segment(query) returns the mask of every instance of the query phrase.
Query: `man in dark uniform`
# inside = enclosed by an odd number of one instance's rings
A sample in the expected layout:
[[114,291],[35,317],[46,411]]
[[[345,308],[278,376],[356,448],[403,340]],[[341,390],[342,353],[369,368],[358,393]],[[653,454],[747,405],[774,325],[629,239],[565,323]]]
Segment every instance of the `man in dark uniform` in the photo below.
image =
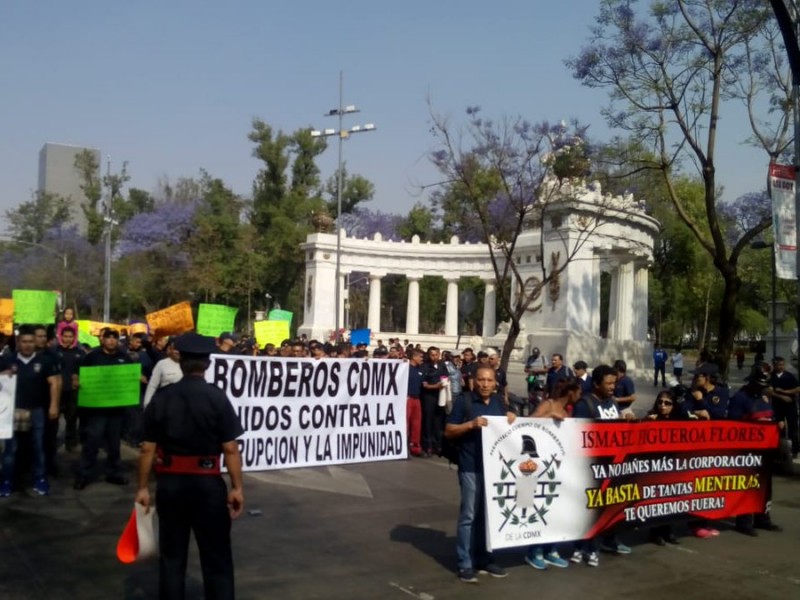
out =
[[[206,599],[234,599],[234,576],[230,536],[231,520],[241,514],[244,503],[242,483],[241,459],[236,439],[245,432],[225,393],[204,381],[204,374],[210,363],[209,354],[217,351],[214,339],[189,332],[178,338],[175,343],[184,377],[178,382],[158,390],[145,411],[142,444],[139,462],[137,502],[146,507],[153,505],[147,485],[151,469],[154,465],[157,476],[156,507],[159,515],[160,599],[183,599],[185,592],[185,576],[190,531],[194,531],[200,555]],[[220,456],[222,452],[231,481],[231,490],[227,488],[220,474]]]
[[[77,478],[73,487],[77,490],[82,490],[89,484],[95,467],[98,451],[101,447],[105,448],[107,460],[106,475],[106,482],[117,485],[128,485],[128,479],[122,475],[122,465],[120,455],[120,443],[125,407],[87,408],[83,407],[78,411],[81,422],[81,429],[85,436],[82,449]],[[112,329],[105,329],[102,334],[100,347],[89,352],[80,362],[77,374],[73,379],[73,388],[78,389],[80,381],[80,369],[98,366],[107,366],[132,363],[128,354],[119,350],[119,331]]]

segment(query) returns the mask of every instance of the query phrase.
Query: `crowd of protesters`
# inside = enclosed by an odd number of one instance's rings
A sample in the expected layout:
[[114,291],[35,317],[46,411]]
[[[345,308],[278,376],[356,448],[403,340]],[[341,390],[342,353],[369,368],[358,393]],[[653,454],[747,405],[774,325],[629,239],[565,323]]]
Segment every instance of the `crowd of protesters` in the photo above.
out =
[[[523,398],[511,393],[498,348],[453,352],[434,347],[423,348],[399,339],[378,340],[370,352],[367,344],[327,343],[302,337],[260,347],[252,337],[223,332],[217,339],[218,353],[278,357],[401,359],[410,364],[406,406],[408,440],[410,457],[429,458],[442,455],[448,440],[462,439],[458,447],[462,500],[457,532],[458,576],[463,582],[477,582],[476,570],[501,578],[507,574],[485,551],[482,499],[482,469],[480,428],[487,423],[485,415],[507,415],[511,422],[517,415],[559,419],[570,418],[635,420],[636,391],[624,360],[597,365],[591,371],[586,360],[576,360],[571,367],[559,352],[547,356],[534,347],[524,366],[528,394]],[[106,451],[105,481],[119,486],[129,483],[121,470],[120,440],[138,446],[142,411],[158,389],[181,380],[179,356],[171,338],[151,338],[140,332],[123,340],[116,329],[105,329],[100,336],[100,348],[90,349],[79,344],[74,315],[67,310],[56,326],[21,325],[15,338],[0,339],[0,371],[18,376],[14,437],[4,442],[0,497],[6,497],[32,473],[34,493],[48,495],[50,477],[58,476],[57,450],[62,442],[68,454],[80,452],[74,488],[81,491],[95,480],[98,450]],[[779,422],[790,440],[792,455],[798,454],[797,377],[786,371],[784,358],[776,357],[772,364],[757,362],[742,388],[732,393],[719,379],[718,369],[704,353],[696,363],[691,384],[662,390],[644,418],[648,420],[701,420],[730,419]],[[141,363],[141,406],[120,408],[77,408],[81,366]],[[565,560],[554,546],[532,546],[524,560],[535,569],[568,566],[569,562],[599,566],[599,551],[628,555],[632,550],[614,535],[575,543],[573,553]],[[747,535],[756,535],[755,528],[778,530],[767,513],[737,516],[735,529]],[[663,525],[651,529],[650,540],[659,545],[680,543],[670,526]],[[709,538],[720,534],[712,522],[689,522],[690,529],[696,537]],[[668,354],[656,346],[656,375],[663,379]],[[679,351],[672,356],[674,375],[682,376],[683,358]],[[64,418],[64,440],[58,436],[60,416]]]

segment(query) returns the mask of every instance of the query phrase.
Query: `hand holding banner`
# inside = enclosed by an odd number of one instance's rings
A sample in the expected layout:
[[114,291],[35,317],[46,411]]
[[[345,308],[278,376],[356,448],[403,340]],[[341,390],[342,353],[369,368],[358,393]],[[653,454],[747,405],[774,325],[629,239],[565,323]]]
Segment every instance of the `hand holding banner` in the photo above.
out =
[[126,406],[135,406],[139,405],[141,368],[141,363],[115,365],[82,367],[79,372],[78,406],[89,408],[102,408]]
[[189,302],[182,302],[166,308],[147,314],[146,319],[153,335],[159,336],[176,335],[190,331],[194,329],[194,323],[191,306]]
[[55,314],[57,294],[52,291],[24,290],[12,290],[12,297],[14,304],[14,322],[20,324],[36,324],[49,325],[55,323]]
[[258,321],[254,323],[254,328],[256,339],[260,347],[263,348],[269,343],[279,346],[283,340],[288,339],[290,334],[290,325],[288,321]]
[[205,336],[218,337],[221,333],[234,331],[235,318],[238,312],[238,308],[215,304],[200,304],[198,309],[197,326],[197,333]]

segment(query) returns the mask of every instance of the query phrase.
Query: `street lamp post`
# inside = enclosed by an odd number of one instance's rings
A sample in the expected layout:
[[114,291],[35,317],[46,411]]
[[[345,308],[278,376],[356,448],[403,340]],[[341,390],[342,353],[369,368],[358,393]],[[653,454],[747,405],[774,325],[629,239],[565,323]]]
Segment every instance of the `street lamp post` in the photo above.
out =
[[374,131],[376,126],[370,122],[363,126],[357,125],[347,130],[343,128],[343,118],[345,114],[360,112],[354,105],[343,105],[343,71],[339,73],[339,108],[331,109],[325,116],[338,116],[338,129],[311,130],[311,137],[321,137],[338,136],[337,200],[336,229],[337,238],[335,276],[335,342],[339,342],[341,338],[340,325],[341,292],[340,287],[341,259],[341,223],[343,179],[343,160],[342,155],[343,141],[349,138],[351,134]]

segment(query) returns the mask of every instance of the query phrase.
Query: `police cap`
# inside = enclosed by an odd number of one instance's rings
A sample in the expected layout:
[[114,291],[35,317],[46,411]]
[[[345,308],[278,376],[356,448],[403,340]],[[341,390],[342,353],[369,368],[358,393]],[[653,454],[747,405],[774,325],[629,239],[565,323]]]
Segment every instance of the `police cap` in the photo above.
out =
[[209,355],[218,351],[214,338],[205,336],[195,333],[185,333],[175,339],[175,348],[182,354],[204,356]]

